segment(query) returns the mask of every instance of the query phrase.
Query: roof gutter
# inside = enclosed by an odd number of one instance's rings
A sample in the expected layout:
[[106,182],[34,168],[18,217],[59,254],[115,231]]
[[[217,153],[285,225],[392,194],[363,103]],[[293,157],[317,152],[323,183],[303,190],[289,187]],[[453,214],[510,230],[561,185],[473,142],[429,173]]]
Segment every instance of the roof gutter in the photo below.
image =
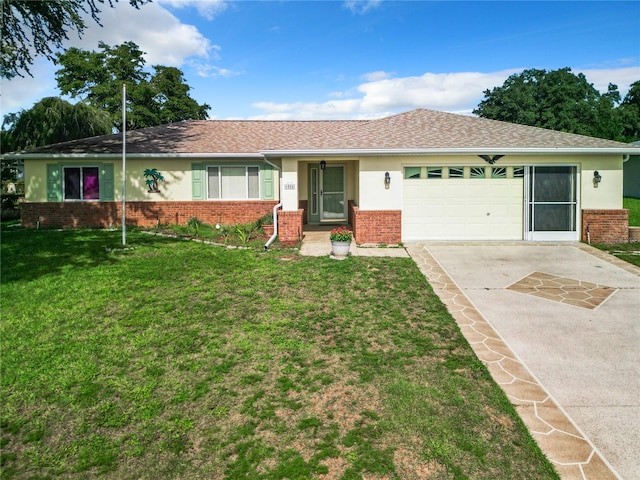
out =
[[[261,153],[251,152],[253,153],[127,153],[127,159],[164,158],[201,158],[242,159],[250,158],[263,160],[266,157]],[[19,153],[13,153],[3,154],[1,158],[12,159],[102,159],[121,158],[121,153],[45,153]]]
[[509,154],[543,155],[560,154],[580,154],[587,155],[604,154],[629,155],[640,154],[640,147],[612,147],[548,148],[528,148],[512,147],[508,148],[500,147],[482,147],[480,148],[435,148],[413,149],[347,149],[291,150],[268,150],[260,152],[266,157],[303,156],[373,156],[396,155],[453,155],[468,154],[475,155],[486,154],[493,155],[500,154],[504,155]]

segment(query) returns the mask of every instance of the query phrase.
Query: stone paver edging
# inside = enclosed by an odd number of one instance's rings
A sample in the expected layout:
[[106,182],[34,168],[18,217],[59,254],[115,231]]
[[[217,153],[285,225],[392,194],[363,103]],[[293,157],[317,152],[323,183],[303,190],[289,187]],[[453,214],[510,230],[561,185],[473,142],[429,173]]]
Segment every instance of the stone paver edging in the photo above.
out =
[[[480,313],[429,252],[426,244],[407,244],[407,250],[431,285],[434,291],[442,300],[458,324],[463,334],[474,350],[479,358],[487,367],[494,379],[505,392],[541,449],[553,464],[562,478],[570,480],[595,480],[620,479],[590,441],[580,431],[562,409],[506,344],[500,336]],[[587,253],[594,254],[594,248],[585,245]]]

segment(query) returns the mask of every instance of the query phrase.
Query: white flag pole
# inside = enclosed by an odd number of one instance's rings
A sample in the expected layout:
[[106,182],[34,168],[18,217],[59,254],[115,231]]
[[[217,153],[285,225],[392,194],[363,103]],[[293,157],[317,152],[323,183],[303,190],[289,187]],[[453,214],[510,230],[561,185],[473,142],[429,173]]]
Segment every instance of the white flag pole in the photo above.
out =
[[123,246],[126,245],[126,84],[123,84],[122,91],[122,242]]

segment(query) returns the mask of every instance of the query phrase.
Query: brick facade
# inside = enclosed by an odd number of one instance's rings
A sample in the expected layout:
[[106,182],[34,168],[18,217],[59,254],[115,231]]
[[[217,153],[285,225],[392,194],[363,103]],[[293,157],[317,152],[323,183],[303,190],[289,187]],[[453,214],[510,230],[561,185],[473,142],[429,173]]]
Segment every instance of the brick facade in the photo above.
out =
[[594,243],[610,244],[625,243],[629,243],[629,222],[627,209],[621,209],[617,210],[582,210],[582,240]]
[[401,235],[402,227],[402,214],[401,210],[361,210],[351,202],[349,208],[349,216],[350,222],[353,228],[355,241],[359,244],[382,244],[395,245],[401,243],[402,239]]
[[[158,224],[185,224],[190,218],[195,217],[208,224],[239,224],[252,222],[272,211],[277,201],[241,201],[227,202],[205,201],[167,201],[163,202],[126,202],[126,224],[144,227],[152,227]],[[34,228],[38,225],[43,228],[104,228],[121,225],[122,202],[43,202],[41,203],[22,203],[21,208],[22,225],[27,228]]]
[[280,243],[286,245],[291,245],[300,242],[302,238],[304,218],[304,210],[299,209],[295,211],[287,211],[279,210],[277,211],[278,223],[278,238]]

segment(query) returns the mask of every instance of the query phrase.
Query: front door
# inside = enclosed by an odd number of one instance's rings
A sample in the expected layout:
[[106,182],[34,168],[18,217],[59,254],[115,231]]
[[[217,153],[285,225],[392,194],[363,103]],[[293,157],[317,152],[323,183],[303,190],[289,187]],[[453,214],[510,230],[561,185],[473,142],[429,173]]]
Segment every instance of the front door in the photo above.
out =
[[328,164],[321,168],[320,164],[311,164],[309,167],[309,184],[308,215],[309,223],[313,224],[326,223],[341,223],[346,221],[347,217],[345,183],[345,170],[344,165],[336,165]]
[[577,193],[576,166],[531,166],[526,169],[525,180],[527,203],[525,212],[527,229],[525,233],[528,240],[578,240],[577,223]]

